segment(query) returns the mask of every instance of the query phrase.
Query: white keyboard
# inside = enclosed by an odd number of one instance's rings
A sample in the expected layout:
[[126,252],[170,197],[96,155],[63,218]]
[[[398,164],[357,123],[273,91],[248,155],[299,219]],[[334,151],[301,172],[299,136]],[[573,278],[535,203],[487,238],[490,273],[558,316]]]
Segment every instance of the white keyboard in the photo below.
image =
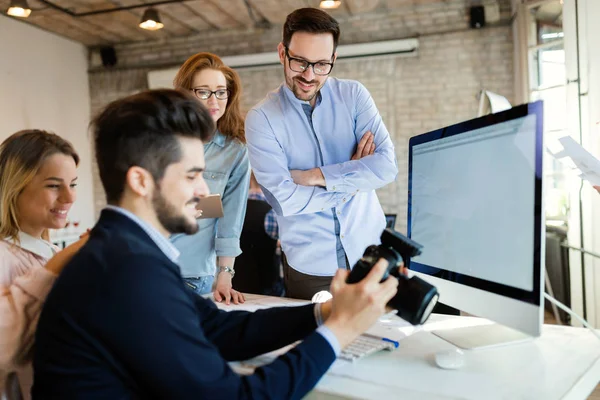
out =
[[353,362],[378,351],[385,350],[391,351],[398,347],[398,343],[373,336],[361,335],[351,343],[343,349],[338,357],[345,360]]

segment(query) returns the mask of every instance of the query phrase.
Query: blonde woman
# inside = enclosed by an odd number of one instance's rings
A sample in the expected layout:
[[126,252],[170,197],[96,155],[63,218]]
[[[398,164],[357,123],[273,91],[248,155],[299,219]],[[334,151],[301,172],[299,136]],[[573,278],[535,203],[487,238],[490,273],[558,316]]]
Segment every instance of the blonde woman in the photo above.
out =
[[20,398],[19,391],[24,398],[29,398],[32,381],[31,358],[35,330],[43,302],[60,270],[81,244],[71,247],[55,260],[47,264],[48,260],[59,250],[49,242],[48,229],[58,229],[65,226],[68,213],[76,197],[78,155],[70,143],[54,134],[38,130],[25,130],[13,134],[0,145],[0,398]]

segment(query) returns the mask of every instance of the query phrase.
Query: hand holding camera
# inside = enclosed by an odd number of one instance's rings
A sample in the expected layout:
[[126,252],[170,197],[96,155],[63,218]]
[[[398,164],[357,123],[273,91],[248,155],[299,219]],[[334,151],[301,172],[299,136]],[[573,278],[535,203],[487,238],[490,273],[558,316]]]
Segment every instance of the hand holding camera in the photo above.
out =
[[375,323],[386,311],[386,305],[396,293],[398,281],[392,278],[381,283],[383,276],[388,272],[388,264],[386,260],[379,260],[358,284],[347,284],[347,279],[350,271],[344,270],[338,270],[331,284],[331,292],[333,299],[327,306],[331,309],[325,324],[335,335],[339,341],[342,348],[346,346]]
[[386,229],[381,236],[381,245],[368,246],[362,257],[350,271],[338,269],[329,289],[334,299],[322,304],[322,314],[326,321],[325,325],[335,334],[343,348],[375,323],[386,311],[386,306],[396,310],[398,316],[414,325],[423,324],[431,313],[439,297],[438,289],[416,276],[409,278],[406,274],[411,258],[420,254],[422,246],[408,238],[390,229]]
[[[353,268],[347,279],[347,283],[358,283],[371,273],[375,265],[379,265],[380,259],[388,260],[388,266],[382,277],[382,281],[393,280],[398,280],[398,291],[389,302],[388,306],[397,310],[398,316],[414,325],[423,324],[428,318],[437,302],[439,295],[435,287],[415,275],[411,278],[400,272],[400,268],[408,267],[411,258],[421,253],[422,246],[397,232],[387,228],[381,235],[381,245],[368,247],[365,251],[363,256]],[[396,279],[387,279],[391,276]]]

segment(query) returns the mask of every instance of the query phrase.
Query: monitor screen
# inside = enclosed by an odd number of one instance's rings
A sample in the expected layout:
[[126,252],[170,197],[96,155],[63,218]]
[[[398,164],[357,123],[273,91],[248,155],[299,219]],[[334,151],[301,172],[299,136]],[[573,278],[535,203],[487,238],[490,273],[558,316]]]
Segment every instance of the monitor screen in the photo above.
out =
[[423,246],[423,253],[411,261],[411,269],[441,278],[538,305],[540,301],[540,252],[542,217],[542,104],[538,102],[513,108],[504,112],[480,118],[414,137],[410,141],[409,162],[408,235]]

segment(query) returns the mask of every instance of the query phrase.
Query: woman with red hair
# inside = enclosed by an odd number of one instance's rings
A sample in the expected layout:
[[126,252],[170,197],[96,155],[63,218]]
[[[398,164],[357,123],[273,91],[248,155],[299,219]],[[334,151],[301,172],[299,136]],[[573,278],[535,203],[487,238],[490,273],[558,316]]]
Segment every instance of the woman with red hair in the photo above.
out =
[[207,168],[204,172],[204,178],[209,187],[211,194],[220,194],[223,203],[224,215],[219,218],[198,218],[199,231],[193,235],[174,235],[171,240],[181,253],[179,259],[180,268],[187,285],[200,294],[210,293],[213,287],[215,300],[236,303],[245,301],[243,295],[232,288],[232,279],[234,275],[234,260],[241,252],[239,240],[245,215],[250,175],[249,163],[244,132],[244,122],[240,110],[241,83],[238,74],[232,69],[226,66],[220,58],[210,53],[198,53],[187,60],[180,68],[174,80],[175,89],[191,92],[210,112],[216,124],[216,130],[211,140],[203,145]]

